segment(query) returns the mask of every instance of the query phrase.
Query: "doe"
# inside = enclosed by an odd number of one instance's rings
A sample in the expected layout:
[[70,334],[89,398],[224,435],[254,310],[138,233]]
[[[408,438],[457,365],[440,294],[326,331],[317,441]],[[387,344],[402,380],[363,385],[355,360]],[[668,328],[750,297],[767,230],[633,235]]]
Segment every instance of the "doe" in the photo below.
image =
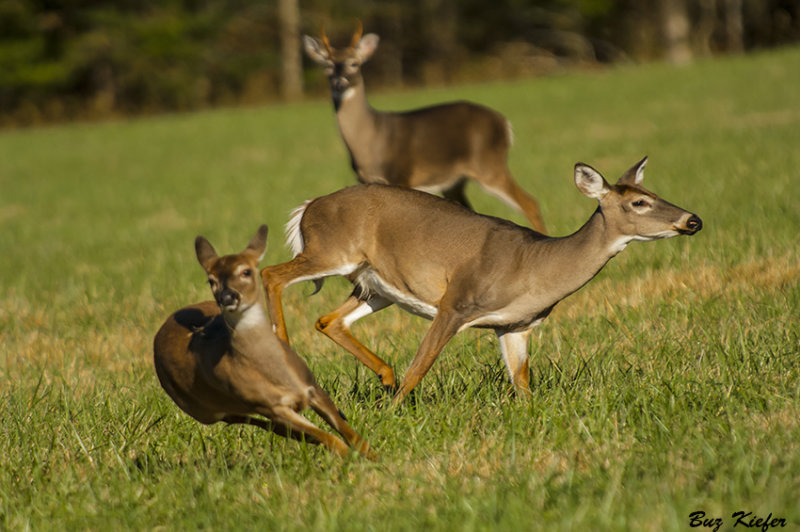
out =
[[[207,275],[215,301],[207,301],[182,308],[170,316],[158,331],[154,341],[154,364],[161,386],[180,408],[201,423],[210,424],[218,422],[250,424],[283,436],[323,445],[338,455],[348,455],[348,445],[371,460],[376,457],[366,441],[352,429],[326,392],[317,384],[308,366],[286,342],[276,337],[264,308],[261,284],[256,273],[266,247],[267,227],[263,224],[242,253],[218,257],[212,245],[202,236],[197,237],[195,244],[197,258]],[[347,444],[337,437],[320,429],[299,413],[309,406],[344,438]]]
[[373,33],[362,36],[361,22],[348,48],[333,49],[323,30],[321,39],[304,36],[305,51],[310,58],[324,66],[329,79],[333,101],[340,132],[351,156],[351,163],[360,183],[379,183],[412,188],[431,193],[438,193],[469,208],[464,189],[467,178],[473,179],[489,192],[523,213],[537,231],[544,233],[545,229],[537,201],[515,182],[507,165],[507,156],[512,139],[509,121],[495,110],[466,101],[447,103],[405,112],[380,112],[371,107],[367,101],[361,67],[374,54],[380,37]]
[[318,319],[316,328],[343,347],[378,375],[385,386],[396,389],[394,370],[350,334],[351,323],[395,303],[409,312],[433,320],[393,400],[398,404],[422,379],[446,343],[458,332],[472,326],[495,330],[503,359],[516,389],[527,393],[529,385],[528,344],[531,330],[548,316],[556,304],[592,279],[608,261],[634,240],[644,241],[697,233],[703,225],[698,216],[665,201],[641,186],[646,157],[611,185],[592,167],[578,162],[574,170],[575,185],[583,194],[598,201],[597,209],[580,229],[568,237],[548,237],[507,221],[474,213],[456,204],[413,190],[380,185],[356,185],[310,201],[295,210],[286,228],[295,257],[289,262],[264,268],[261,273],[267,292],[268,306],[280,338],[288,339],[281,303],[282,290],[294,283],[311,279],[319,285],[325,276],[343,275],[355,285],[352,295],[336,310]]

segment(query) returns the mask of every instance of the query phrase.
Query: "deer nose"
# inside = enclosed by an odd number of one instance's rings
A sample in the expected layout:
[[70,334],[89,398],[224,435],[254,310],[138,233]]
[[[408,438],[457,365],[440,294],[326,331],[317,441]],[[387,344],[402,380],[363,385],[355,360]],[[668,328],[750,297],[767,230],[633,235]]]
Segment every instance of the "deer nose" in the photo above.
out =
[[231,306],[239,302],[239,297],[238,293],[228,289],[224,289],[219,295],[217,299],[219,305],[223,307]]
[[344,77],[333,77],[331,80],[331,84],[333,89],[338,92],[344,92],[349,86],[348,80]]
[[692,215],[686,222],[687,234],[693,234],[697,232],[702,229],[703,225],[702,221],[697,215]]

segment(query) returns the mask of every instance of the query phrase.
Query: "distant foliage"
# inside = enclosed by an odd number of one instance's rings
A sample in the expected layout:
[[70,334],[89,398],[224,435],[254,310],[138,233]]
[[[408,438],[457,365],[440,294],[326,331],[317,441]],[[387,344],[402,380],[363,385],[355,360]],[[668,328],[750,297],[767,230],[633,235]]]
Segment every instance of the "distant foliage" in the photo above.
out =
[[[281,82],[280,14],[274,0],[1,0],[0,5],[0,123],[26,123],[73,118],[179,110],[266,100],[279,97]],[[482,0],[310,0],[300,3],[301,32],[317,33],[324,22],[332,39],[348,39],[358,16],[367,29],[382,35],[381,53],[369,67],[370,84],[441,83],[459,79],[535,75],[564,65],[671,57],[665,49],[683,44],[663,35],[669,18],[686,21],[685,53],[697,55],[778,45],[800,40],[800,0],[494,0],[489,6]],[[304,76],[305,90],[320,93],[326,89],[323,75],[310,67]]]

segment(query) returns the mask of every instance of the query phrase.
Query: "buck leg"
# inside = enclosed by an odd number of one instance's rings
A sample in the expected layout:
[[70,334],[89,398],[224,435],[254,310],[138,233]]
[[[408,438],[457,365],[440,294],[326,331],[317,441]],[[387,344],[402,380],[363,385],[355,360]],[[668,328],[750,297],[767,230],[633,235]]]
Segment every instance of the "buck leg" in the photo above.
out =
[[463,321],[451,313],[444,312],[440,304],[439,312],[434,319],[430,328],[424,337],[406,373],[401,386],[395,395],[393,403],[398,406],[405,398],[422,379],[428,371],[443,348],[458,331]]
[[516,183],[507,168],[495,179],[483,181],[478,181],[487,192],[496,196],[514,208],[522,212],[530,222],[535,230],[546,235],[545,225],[541,216],[538,201]]
[[532,329],[527,329],[520,332],[505,332],[495,331],[498,337],[501,353],[508,370],[510,378],[519,394],[529,394],[529,366],[528,343]]
[[361,300],[353,294],[339,307],[332,312],[319,318],[315,325],[317,329],[353,355],[362,363],[378,375],[384,387],[396,390],[396,379],[393,369],[385,362],[356,339],[350,332],[350,325],[359,319],[391,305],[391,301],[380,296],[374,295],[367,300]]
[[377,455],[370,447],[367,441],[358,434],[347,422],[328,394],[322,388],[317,388],[312,393],[310,399],[310,407],[344,438],[348,445],[365,457],[373,461],[378,459]]
[[462,205],[471,210],[473,210],[465,194],[465,190],[466,180],[462,179],[456,183],[453,187],[443,190],[442,194],[444,198],[454,201]]

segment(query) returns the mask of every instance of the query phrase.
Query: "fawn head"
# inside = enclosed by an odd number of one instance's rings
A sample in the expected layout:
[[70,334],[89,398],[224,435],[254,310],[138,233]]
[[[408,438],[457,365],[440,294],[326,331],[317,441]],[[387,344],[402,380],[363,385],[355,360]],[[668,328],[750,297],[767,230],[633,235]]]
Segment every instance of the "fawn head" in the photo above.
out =
[[617,233],[623,246],[632,240],[650,240],[673,237],[680,234],[693,235],[703,227],[702,220],[696,215],[668,202],[641,186],[645,166],[647,162],[647,156],[623,174],[616,184],[610,185],[601,174],[591,167],[582,163],[575,164],[575,184],[584,195],[598,200],[607,228]]
[[363,82],[360,70],[362,64],[372,56],[378,45],[379,39],[378,35],[370,33],[362,37],[363,28],[359,20],[358,27],[354,34],[348,47],[336,49],[331,46],[323,27],[321,33],[321,38],[317,39],[306,35],[303,38],[306,54],[313,60],[324,67],[329,80],[334,102],[337,106],[342,99],[347,97],[348,90],[359,85]]
[[198,236],[195,241],[195,247],[197,258],[206,273],[215,300],[223,312],[229,314],[241,314],[256,304],[260,304],[261,284],[257,266],[263,257],[266,247],[268,229],[266,225],[262,225],[244,250],[240,253],[219,257],[213,247],[205,237]]

